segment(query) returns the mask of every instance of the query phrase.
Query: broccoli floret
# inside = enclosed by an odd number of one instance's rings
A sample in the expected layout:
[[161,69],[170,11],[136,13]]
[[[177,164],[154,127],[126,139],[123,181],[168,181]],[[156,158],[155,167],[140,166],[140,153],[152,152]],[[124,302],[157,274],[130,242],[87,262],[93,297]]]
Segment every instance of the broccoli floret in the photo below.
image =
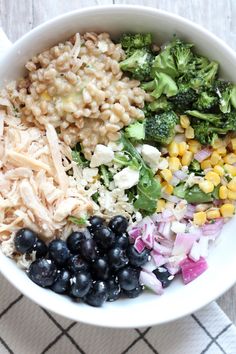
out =
[[196,101],[198,96],[196,92],[191,88],[183,87],[184,88],[180,88],[178,93],[176,93],[178,94],[169,98],[169,99],[173,104],[176,110],[180,112],[184,112],[186,110],[191,108],[192,104]]
[[194,172],[195,175],[199,175],[201,176],[203,172],[202,171],[200,163],[196,160],[194,159],[190,164],[188,169],[190,172]]
[[206,113],[200,112],[196,110],[187,110],[186,113],[192,117],[202,120],[206,121],[214,125],[215,126],[220,127],[220,126],[222,122],[222,115],[218,114],[210,113]]
[[169,44],[171,45],[170,52],[174,57],[176,65],[177,68],[179,73],[181,73],[181,74],[186,72],[186,70],[192,70],[194,69],[193,58],[194,57],[193,52],[192,53],[191,49],[193,46],[193,44],[185,43],[180,40],[181,39],[176,38]]
[[178,71],[175,62],[174,57],[171,51],[171,43],[169,43],[164,50],[160,51],[162,52],[156,56],[152,64],[151,75],[154,79],[156,73],[164,73],[169,76],[173,79],[178,76]]
[[142,48],[144,49],[138,49],[136,50],[129,56],[124,60],[120,62],[120,67],[122,71],[127,71],[131,73],[133,78],[142,81],[146,80],[145,81],[150,79],[150,74],[151,66],[153,59],[153,55],[149,50]]
[[125,130],[125,135],[128,139],[129,138],[136,140],[143,140],[145,137],[145,126],[144,121],[142,122],[138,122],[138,121],[128,126]]
[[168,75],[162,72],[158,73],[156,73],[155,78],[155,79],[149,82],[143,84],[142,87],[144,90],[150,92],[151,96],[155,97],[156,99],[160,98],[163,94],[169,97],[176,95],[178,91],[178,88],[174,80]]
[[214,89],[219,98],[219,107],[222,113],[227,113],[231,112],[232,105],[234,109],[235,107],[236,109],[236,85],[234,85],[230,82],[223,80],[216,80],[214,84]]
[[215,94],[211,92],[204,91],[200,93],[196,102],[194,102],[193,107],[195,109],[201,111],[209,111],[213,109],[217,106],[219,102],[218,98]]
[[145,127],[145,137],[147,140],[151,140],[165,145],[170,143],[173,139],[175,134],[175,127],[179,120],[177,115],[173,111],[170,111],[159,114],[156,114],[147,118],[146,120]]
[[150,48],[150,47],[152,43],[152,34],[150,33],[145,33],[147,34],[142,33],[132,34],[128,33],[124,33],[121,38],[120,41],[122,48],[125,50],[126,54],[132,54],[132,52],[136,49],[146,48]]
[[[173,104],[167,100],[168,99],[164,96],[161,96],[161,97],[155,100],[147,105],[147,110],[150,111],[146,114],[149,115],[151,110],[152,113],[153,112],[165,111],[172,110],[173,106]],[[146,115],[145,116],[146,118]]]
[[191,87],[196,90],[200,90],[201,87],[211,87],[213,82],[215,79],[217,75],[218,71],[218,66],[219,66],[217,62],[212,61],[210,63],[199,70],[197,70],[193,78],[191,79],[189,84],[190,86]]

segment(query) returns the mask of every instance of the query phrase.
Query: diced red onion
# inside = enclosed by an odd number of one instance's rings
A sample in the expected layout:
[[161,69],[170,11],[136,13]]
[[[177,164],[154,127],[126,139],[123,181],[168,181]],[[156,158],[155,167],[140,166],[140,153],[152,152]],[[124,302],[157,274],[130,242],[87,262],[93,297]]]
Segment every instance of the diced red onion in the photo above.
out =
[[188,258],[181,262],[180,265],[182,271],[182,275],[184,283],[187,284],[195,279],[203,273],[208,267],[206,260],[202,257],[196,262]]
[[181,179],[181,181],[186,179],[188,175],[187,174],[187,173],[181,170],[176,171],[174,172],[174,176],[178,178],[180,181]]
[[128,231],[128,235],[129,233],[130,238],[134,240],[141,235],[141,229],[136,227],[132,228],[132,229]]
[[141,237],[142,236],[140,236],[136,238],[134,244],[134,246],[138,253],[140,253],[145,249],[145,245]]
[[191,249],[193,245],[194,242],[199,239],[199,235],[198,234],[184,233],[178,233],[175,240],[174,245],[172,252],[172,255],[176,256],[181,255],[187,255]]
[[173,238],[169,238],[159,237],[158,240],[159,243],[164,246],[168,248],[172,249],[174,244],[174,240],[171,239]]
[[142,236],[141,236],[144,243],[145,243],[146,247],[151,248],[153,247],[154,240],[154,236],[156,232],[156,228],[154,224],[154,223],[150,217],[145,217],[143,220]]
[[199,260],[200,258],[201,252],[200,254],[201,249],[200,251],[200,246],[198,242],[195,241],[193,244],[193,245],[189,253],[189,258],[195,262]]
[[222,229],[224,224],[224,220],[222,218],[218,218],[214,223],[208,223],[204,225],[201,227],[203,235],[208,236],[214,237],[216,238],[220,233]]
[[155,292],[156,294],[161,295],[163,292],[162,284],[161,283],[156,277],[153,273],[149,273],[141,270],[139,280],[141,285],[143,285]]
[[173,176],[170,182],[170,185],[175,186],[179,184],[180,180],[180,179],[175,176]]
[[201,162],[206,159],[211,155],[212,151],[210,149],[206,148],[203,149],[194,154],[194,159],[195,159],[199,162]]
[[194,211],[195,213],[196,207],[194,205],[190,204],[188,204],[187,207],[187,209],[185,213],[184,217],[188,219],[193,219]]
[[172,251],[172,248],[171,247],[167,247],[162,245],[159,243],[155,241],[154,242],[153,248],[155,252],[156,250],[156,253],[158,253],[164,256],[170,256]]
[[168,257],[164,257],[164,256],[158,253],[153,250],[152,252],[151,250],[151,256],[157,268],[158,267],[163,265],[168,261]]

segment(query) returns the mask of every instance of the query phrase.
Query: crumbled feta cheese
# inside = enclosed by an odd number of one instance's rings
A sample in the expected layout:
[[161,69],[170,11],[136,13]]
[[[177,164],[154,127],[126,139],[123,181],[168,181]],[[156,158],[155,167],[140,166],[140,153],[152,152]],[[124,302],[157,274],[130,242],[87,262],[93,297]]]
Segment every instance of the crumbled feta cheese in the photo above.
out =
[[145,144],[142,146],[141,154],[144,160],[151,168],[153,170],[156,172],[158,169],[159,162],[161,154],[159,150],[151,145]]
[[114,152],[118,151],[122,151],[123,147],[123,144],[121,143],[117,144],[119,143],[115,142],[111,141],[112,142],[109,142],[107,146],[113,150]]
[[178,221],[173,221],[171,225],[171,230],[175,233],[185,233],[186,228],[186,224],[182,223]]
[[196,184],[199,184],[202,180],[203,182],[204,178],[200,176],[195,176],[194,173],[191,173],[186,181],[186,186],[191,187]]
[[163,169],[167,169],[168,167],[168,160],[165,158],[160,158],[158,166],[158,169],[163,170]]
[[91,168],[96,167],[97,167],[103,164],[107,164],[112,161],[114,157],[114,153],[112,149],[110,147],[100,144],[98,144],[95,149],[94,153],[91,159],[90,166]]
[[131,167],[126,167],[115,175],[113,177],[114,182],[116,187],[117,187],[124,190],[124,189],[128,189],[132,187],[138,183],[139,179],[139,171],[129,168]]
[[83,172],[83,179],[84,179],[88,182],[93,182],[95,176],[97,176],[98,172],[98,168],[84,168],[82,174]]

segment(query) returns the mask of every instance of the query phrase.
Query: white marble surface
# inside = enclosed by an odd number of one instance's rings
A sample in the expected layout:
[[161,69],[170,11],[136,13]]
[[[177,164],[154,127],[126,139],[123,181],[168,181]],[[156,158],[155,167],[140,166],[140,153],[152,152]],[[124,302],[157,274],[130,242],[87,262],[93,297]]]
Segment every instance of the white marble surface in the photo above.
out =
[[[85,1],[81,0],[0,0],[0,27],[1,25],[12,42],[16,40],[32,28],[49,19],[65,12],[87,6],[114,4],[136,4],[154,7],[173,12],[196,22],[213,32],[229,44],[232,48],[236,49],[236,0],[142,0],[131,1],[107,0],[89,0]],[[232,320],[236,324],[236,286],[235,286],[217,301],[222,308]]]

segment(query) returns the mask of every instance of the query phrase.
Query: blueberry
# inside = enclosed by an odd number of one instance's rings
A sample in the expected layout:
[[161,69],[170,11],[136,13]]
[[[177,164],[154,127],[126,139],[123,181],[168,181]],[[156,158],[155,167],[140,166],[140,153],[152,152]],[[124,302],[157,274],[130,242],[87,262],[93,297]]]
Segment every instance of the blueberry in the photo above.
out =
[[140,285],[137,286],[137,287],[133,289],[128,291],[126,290],[123,291],[125,295],[129,298],[135,298],[139,296],[142,292],[143,291],[143,287]]
[[115,280],[113,277],[106,282],[108,290],[108,296],[107,301],[111,302],[115,301],[119,298],[121,293],[121,289],[119,285]]
[[117,270],[123,267],[128,264],[129,261],[127,257],[126,256],[124,251],[118,247],[117,247],[110,249],[108,255],[109,262],[110,264],[113,269]]
[[127,255],[129,259],[130,264],[137,267],[140,267],[146,263],[148,263],[147,262],[149,258],[150,250],[146,249],[145,249],[140,253],[137,251],[133,245],[130,245],[127,250]]
[[52,260],[45,259],[41,258],[31,263],[31,264],[28,271],[28,275],[31,280],[38,285],[42,287],[49,287],[55,282],[57,275],[57,270],[56,266],[53,262]]
[[54,260],[56,264],[60,265],[64,265],[69,258],[70,257],[70,253],[68,248],[66,242],[62,240],[57,239],[52,241],[51,241],[49,245],[49,253],[50,257]]
[[168,270],[164,267],[158,267],[157,269],[153,271],[157,279],[161,281],[163,288],[164,288],[168,287],[174,278],[174,275],[171,275]]
[[102,226],[104,222],[104,219],[101,217],[97,216],[93,216],[89,218],[89,220],[90,226],[88,226],[88,230],[92,233],[93,233],[97,230],[96,229]]
[[91,287],[92,283],[92,279],[90,273],[87,271],[79,271],[73,279],[72,277],[71,294],[75,297],[83,298],[89,291]]
[[123,290],[129,291],[134,289],[138,287],[139,285],[139,271],[131,267],[128,266],[118,271],[118,278],[120,286]]
[[94,261],[97,257],[98,256],[97,249],[95,242],[93,239],[88,239],[81,241],[81,254],[86,261],[90,262]]
[[108,225],[111,229],[113,231],[117,234],[119,234],[124,233],[127,229],[128,225],[128,221],[125,217],[121,215],[116,215],[118,216],[113,217],[110,221]]
[[18,230],[15,236],[14,242],[15,244],[16,251],[22,254],[27,253],[32,251],[34,246],[35,245],[37,240],[37,236],[35,232],[27,228],[23,228],[19,230]]
[[95,231],[94,236],[95,239],[98,244],[98,245],[104,249],[108,249],[114,244],[115,240],[115,236],[113,232],[110,228],[106,226],[102,226]]
[[127,248],[129,244],[129,239],[127,233],[123,233],[123,234],[118,235],[115,240],[115,246],[116,246],[124,250],[127,249]]
[[93,277],[93,279],[102,280],[106,280],[109,278],[110,272],[109,265],[107,259],[104,257],[99,257],[93,262],[91,266]]
[[84,261],[80,255],[73,255],[71,256],[70,256],[67,262],[67,266],[69,270],[72,274],[75,274],[79,272],[80,271],[88,271],[89,267],[87,262],[85,260]]
[[87,295],[85,296],[84,301],[88,304],[95,307],[101,307],[108,297],[108,289],[106,283],[103,281],[95,281],[92,286],[92,287]]
[[63,294],[66,293],[69,288],[71,275],[70,275],[69,271],[65,269],[62,269],[58,271],[58,274],[56,280],[51,287],[51,289],[55,292],[59,294]]
[[48,252],[48,248],[44,241],[40,240],[42,239],[37,239],[37,240],[34,246],[33,250],[36,251],[36,258],[42,258],[46,256]]
[[71,253],[76,254],[78,254],[80,251],[81,241],[86,239],[84,233],[80,232],[73,232],[68,236],[67,241],[67,246]]

